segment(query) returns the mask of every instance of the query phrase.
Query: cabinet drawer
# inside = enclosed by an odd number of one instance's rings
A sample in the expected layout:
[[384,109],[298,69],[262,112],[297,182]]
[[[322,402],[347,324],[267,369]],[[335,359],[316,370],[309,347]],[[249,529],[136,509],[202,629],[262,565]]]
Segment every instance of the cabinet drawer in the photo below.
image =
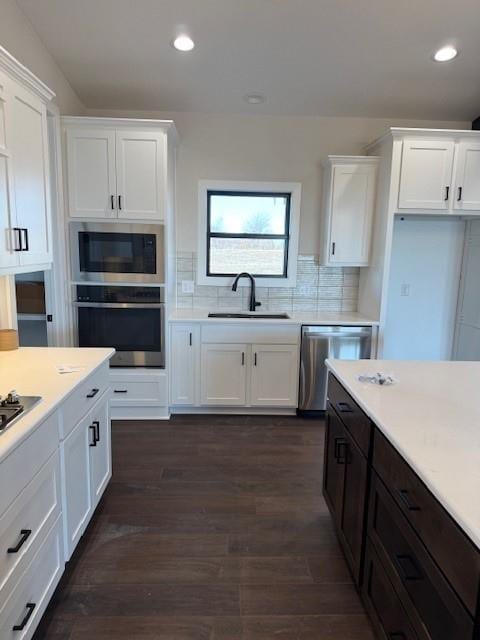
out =
[[59,454],[57,450],[50,459],[17,498],[0,519],[0,592],[2,601],[6,600],[18,578],[32,559],[38,547],[61,513],[60,486],[60,479],[59,475],[60,467]]
[[113,406],[140,402],[145,403],[151,403],[167,405],[167,391],[166,378],[156,378],[152,377],[148,378],[129,379],[124,376],[118,376],[110,375],[112,391],[111,402]]
[[474,546],[423,483],[382,434],[376,428],[374,436],[374,445],[373,466],[390,491],[396,503],[415,530],[472,615],[475,615],[480,576],[480,553]]
[[367,542],[365,561],[365,577],[362,592],[367,609],[373,619],[374,623],[384,633],[380,637],[385,637],[389,640],[419,640],[412,628],[407,615],[395,590],[371,544]]
[[37,429],[0,463],[0,516],[32,479],[58,447],[58,413],[56,412],[44,421]]
[[70,396],[66,399],[61,408],[62,415],[61,426],[61,439],[65,439],[75,426],[95,404],[96,402],[109,387],[109,368],[108,363],[104,363],[100,368],[95,371],[77,388],[72,392]]
[[[0,612],[0,639],[5,640],[21,640],[31,637],[37,625],[60,578],[64,568],[61,529],[61,523],[60,518],[55,524],[11,595]],[[23,627],[18,630],[14,627]]]
[[369,451],[372,426],[370,420],[333,375],[329,372],[327,395],[330,403],[337,413],[365,455],[368,456]]
[[420,540],[393,500],[377,475],[373,472],[371,490],[368,535],[385,567],[418,635],[426,640],[472,640],[474,628],[472,619],[462,603],[431,558]]

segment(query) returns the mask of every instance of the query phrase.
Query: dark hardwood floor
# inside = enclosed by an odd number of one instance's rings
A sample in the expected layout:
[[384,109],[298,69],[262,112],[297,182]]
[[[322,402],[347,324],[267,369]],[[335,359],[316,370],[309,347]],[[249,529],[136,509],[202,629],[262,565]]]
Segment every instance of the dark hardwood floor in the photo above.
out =
[[342,557],[321,492],[324,429],[323,422],[293,418],[229,416],[201,417],[176,417],[169,422],[118,422],[113,425],[113,478],[89,528],[76,551],[35,636],[35,640],[210,640],[373,640],[373,633]]

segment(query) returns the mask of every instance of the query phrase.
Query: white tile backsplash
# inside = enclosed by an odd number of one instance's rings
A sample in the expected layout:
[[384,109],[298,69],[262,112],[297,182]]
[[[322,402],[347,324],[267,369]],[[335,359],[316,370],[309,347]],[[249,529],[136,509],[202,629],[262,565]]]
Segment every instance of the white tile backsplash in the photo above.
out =
[[[297,284],[295,288],[277,287],[268,288],[257,286],[256,295],[257,301],[262,303],[261,309],[265,311],[334,311],[357,311],[360,268],[323,267],[318,265],[318,257],[311,255],[299,255],[297,265]],[[248,310],[249,287],[239,287],[236,293],[230,287],[195,285],[193,294],[184,294],[181,290],[181,280],[195,280],[196,255],[188,252],[178,252],[177,257],[177,308],[186,308]]]

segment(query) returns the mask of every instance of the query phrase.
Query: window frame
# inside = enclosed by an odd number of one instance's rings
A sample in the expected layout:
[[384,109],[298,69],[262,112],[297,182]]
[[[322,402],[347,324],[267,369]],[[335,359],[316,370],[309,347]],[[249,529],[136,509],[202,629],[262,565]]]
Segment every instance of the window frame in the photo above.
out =
[[[199,180],[197,263],[197,270],[196,281],[198,285],[227,286],[232,283],[235,275],[225,274],[210,274],[210,241],[212,237],[222,237],[235,238],[239,237],[252,238],[280,239],[285,241],[284,271],[282,275],[258,275],[252,274],[259,282],[259,286],[266,287],[294,287],[296,283],[301,195],[301,183],[279,182],[221,181]],[[210,220],[210,196],[218,194],[273,197],[271,196],[288,197],[287,208],[286,229],[284,234],[223,234],[211,231]],[[241,279],[238,286],[247,286],[246,279]]]

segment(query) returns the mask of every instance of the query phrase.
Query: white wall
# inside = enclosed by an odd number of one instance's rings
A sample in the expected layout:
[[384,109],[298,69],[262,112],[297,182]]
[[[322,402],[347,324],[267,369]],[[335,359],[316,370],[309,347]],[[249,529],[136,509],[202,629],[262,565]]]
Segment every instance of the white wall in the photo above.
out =
[[[398,215],[395,219],[386,324],[384,336],[384,351],[382,357],[386,359],[442,360],[451,359],[465,229],[465,222],[455,218],[444,219],[409,216],[402,219]],[[410,287],[410,294],[406,297],[401,295],[402,284]]]
[[75,115],[81,115],[85,112],[83,105],[58,66],[34,30],[31,24],[14,0],[0,0],[0,45],[2,46],[35,74],[57,94],[56,102],[62,114]]
[[179,144],[177,160],[177,248],[181,251],[196,251],[198,184],[199,179],[221,179],[302,182],[302,205],[299,252],[305,254],[318,254],[320,249],[320,218],[322,175],[321,162],[330,154],[362,154],[365,146],[383,133],[390,126],[415,126],[445,128],[471,128],[468,122],[435,122],[358,118],[309,117],[172,112],[91,111],[88,115],[137,117],[170,118],[174,120],[179,132]]

